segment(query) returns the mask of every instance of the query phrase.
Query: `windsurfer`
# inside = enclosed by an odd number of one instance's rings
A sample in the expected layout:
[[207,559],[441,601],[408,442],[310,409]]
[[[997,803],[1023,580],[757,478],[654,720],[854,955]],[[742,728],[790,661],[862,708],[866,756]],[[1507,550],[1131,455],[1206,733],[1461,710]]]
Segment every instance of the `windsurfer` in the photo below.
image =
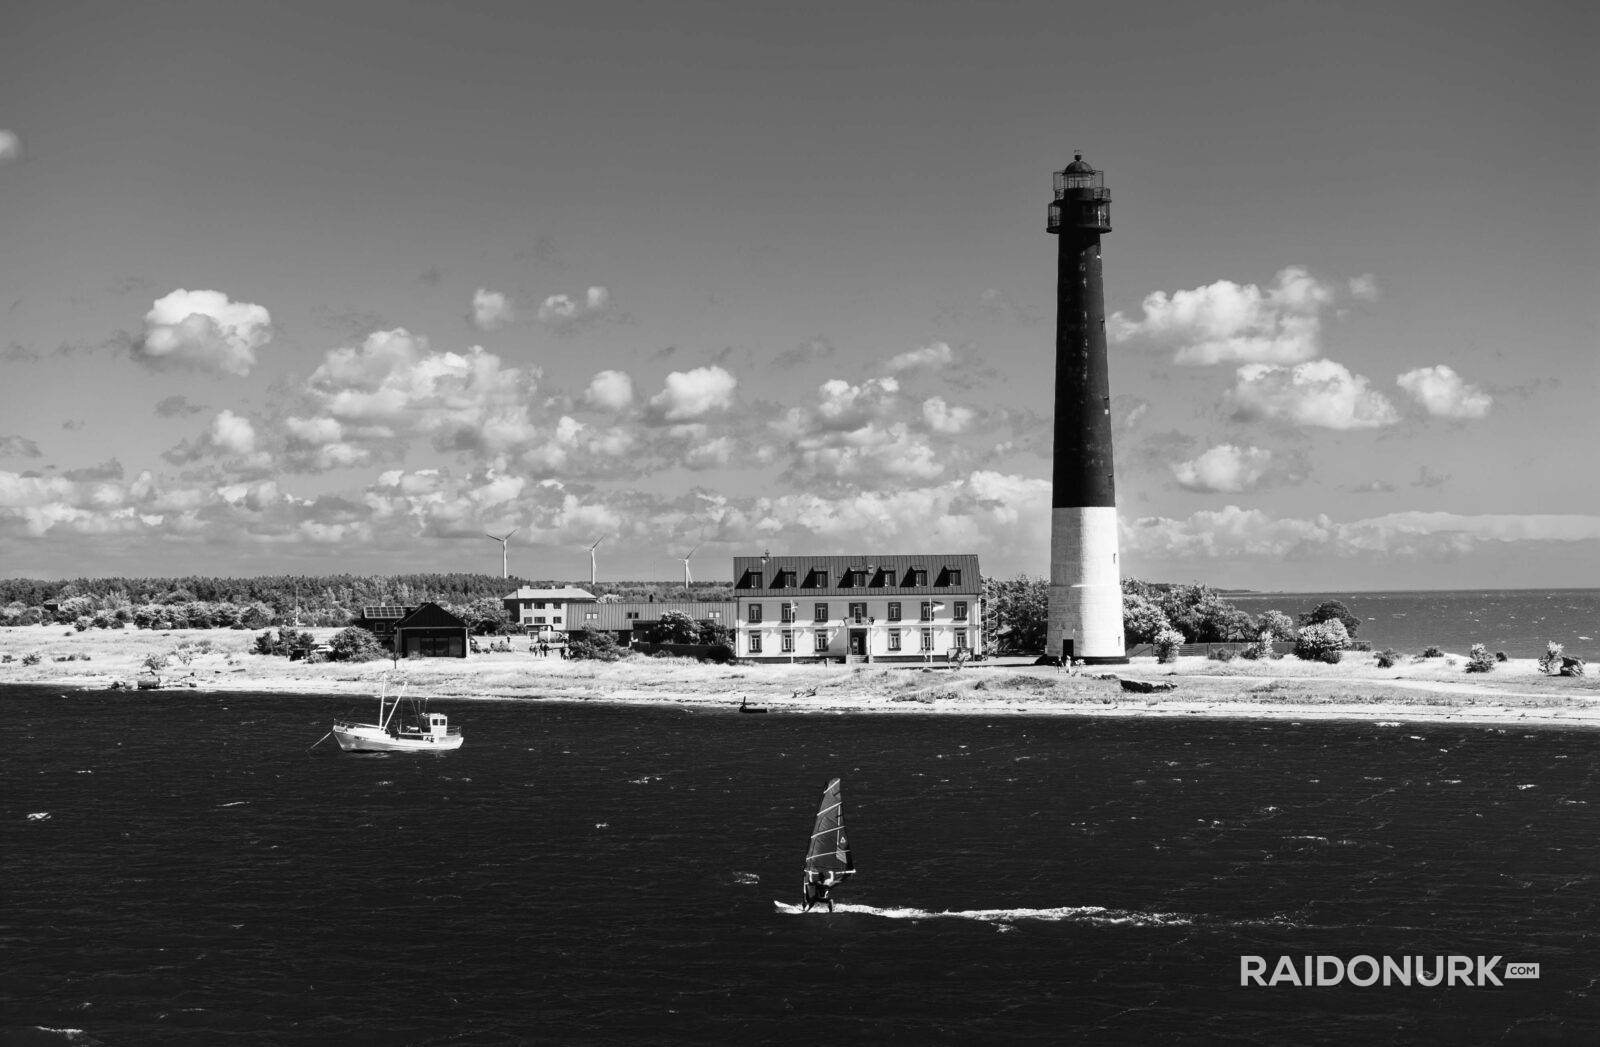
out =
[[826,902],[830,914],[835,910],[831,892],[836,883],[834,871],[830,870],[824,874],[812,869],[805,885],[805,903],[802,911],[807,911],[815,905]]

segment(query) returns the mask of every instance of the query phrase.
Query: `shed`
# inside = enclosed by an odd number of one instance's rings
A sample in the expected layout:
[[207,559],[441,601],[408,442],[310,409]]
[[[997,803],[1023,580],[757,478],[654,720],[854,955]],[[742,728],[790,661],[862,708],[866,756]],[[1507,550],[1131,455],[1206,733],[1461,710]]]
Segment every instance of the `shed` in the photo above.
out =
[[469,627],[464,621],[435,603],[425,602],[394,623],[392,649],[400,658],[415,654],[427,657],[467,657]]

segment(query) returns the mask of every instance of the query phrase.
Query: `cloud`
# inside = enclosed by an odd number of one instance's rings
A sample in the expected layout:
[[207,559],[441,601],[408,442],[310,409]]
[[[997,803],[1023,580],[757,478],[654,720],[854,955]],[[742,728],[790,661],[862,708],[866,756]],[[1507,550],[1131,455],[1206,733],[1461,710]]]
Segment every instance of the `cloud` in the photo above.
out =
[[604,370],[594,375],[584,395],[585,401],[595,407],[615,411],[623,410],[632,405],[634,397],[632,378],[625,372],[614,370]]
[[900,382],[892,377],[869,379],[856,386],[842,379],[830,379],[819,387],[819,401],[811,421],[815,428],[837,431],[857,429],[870,420],[887,417],[894,410]]
[[1236,385],[1229,395],[1234,407],[1235,417],[1242,420],[1281,419],[1299,425],[1344,430],[1382,427],[1396,423],[1398,416],[1391,402],[1371,388],[1366,377],[1351,374],[1344,366],[1324,358],[1286,367],[1263,364],[1248,364],[1238,369]]
[[569,325],[581,320],[591,318],[605,311],[609,304],[610,294],[604,286],[590,286],[581,300],[563,293],[552,295],[546,298],[538,310],[538,319],[542,322],[556,326]]
[[153,366],[178,365],[221,371],[241,376],[247,375],[256,362],[256,350],[272,338],[271,318],[266,308],[250,303],[230,301],[226,294],[216,291],[179,289],[154,302],[145,319],[145,337],[134,348],[134,357]]
[[837,349],[830,340],[820,337],[816,337],[780,352],[774,357],[773,366],[780,369],[789,369],[829,359],[837,353]]
[[[1335,286],[1315,279],[1304,268],[1292,266],[1279,271],[1271,288],[1237,284],[1226,280],[1169,295],[1159,290],[1146,296],[1142,303],[1143,319],[1131,321],[1118,311],[1108,319],[1108,334],[1115,343],[1143,337],[1174,348],[1176,363],[1205,365],[1234,362],[1291,364],[1313,359],[1321,354],[1322,314],[1337,298]],[[1357,281],[1370,281],[1372,277],[1358,277]]]
[[924,401],[922,408],[924,421],[931,430],[949,435],[956,435],[968,429],[977,415],[972,409],[960,406],[950,407],[942,397],[935,396]]
[[1468,384],[1449,366],[1441,365],[1419,368],[1400,374],[1396,383],[1430,414],[1436,417],[1464,419],[1485,417],[1493,403],[1492,397],[1475,386]]
[[36,442],[30,439],[17,435],[0,436],[0,457],[17,457],[36,458],[41,456],[41,452]]
[[92,481],[121,480],[124,476],[124,468],[116,458],[112,458],[97,465],[80,469],[65,471],[62,475],[67,479],[75,482]]
[[1373,480],[1347,488],[1352,493],[1362,494],[1381,493],[1393,493],[1396,489],[1393,484],[1380,480]]
[[184,395],[174,394],[164,398],[155,405],[155,413],[161,417],[180,417],[204,412],[207,408],[190,402]]
[[716,366],[708,366],[685,372],[672,372],[667,377],[664,389],[650,399],[649,406],[657,417],[668,422],[690,421],[731,406],[733,393],[738,382],[728,371]]
[[1371,274],[1363,274],[1351,279],[1348,283],[1349,291],[1352,297],[1360,301],[1373,302],[1379,298],[1379,288],[1376,277]]
[[11,131],[0,128],[0,165],[17,159],[21,156],[22,148],[19,136]]
[[1180,485],[1187,489],[1202,492],[1237,493],[1253,489],[1261,482],[1273,460],[1273,455],[1269,450],[1253,447],[1241,448],[1231,444],[1223,444],[1211,448],[1195,458],[1172,466],[1172,470]]
[[485,332],[497,329],[511,323],[515,318],[515,312],[512,303],[504,293],[493,291],[480,287],[473,294],[471,320],[478,329]]
[[946,342],[934,342],[929,345],[899,354],[888,360],[884,366],[889,373],[893,374],[912,369],[937,369],[950,365],[954,359],[954,352]]

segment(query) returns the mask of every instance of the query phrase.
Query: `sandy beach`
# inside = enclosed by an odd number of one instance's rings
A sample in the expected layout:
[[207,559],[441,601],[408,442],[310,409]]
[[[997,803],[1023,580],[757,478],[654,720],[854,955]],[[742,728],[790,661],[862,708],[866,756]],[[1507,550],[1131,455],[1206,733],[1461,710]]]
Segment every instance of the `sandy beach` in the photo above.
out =
[[[135,683],[150,655],[165,655],[162,688],[362,696],[374,694],[386,675],[405,676],[412,693],[444,698],[554,700],[733,708],[743,699],[774,712],[882,712],[886,713],[1256,717],[1261,718],[1542,723],[1600,727],[1600,677],[1544,677],[1533,659],[1512,659],[1486,674],[1467,674],[1461,653],[1423,660],[1410,656],[1388,669],[1378,669],[1370,652],[1347,652],[1340,665],[1306,662],[1289,656],[1270,662],[1218,662],[1192,656],[1163,666],[1151,658],[1135,658],[1129,665],[1061,670],[1011,658],[979,662],[960,669],[906,665],[705,665],[681,659],[636,657],[613,663],[565,660],[529,652],[525,639],[509,652],[475,654],[465,659],[309,663],[251,653],[257,633],[233,630],[90,630],[80,633],[62,625],[0,628],[0,684],[32,684],[96,690]],[[1147,694],[1128,692],[1121,679],[1173,684],[1173,690]],[[310,630],[322,641],[338,630]]]

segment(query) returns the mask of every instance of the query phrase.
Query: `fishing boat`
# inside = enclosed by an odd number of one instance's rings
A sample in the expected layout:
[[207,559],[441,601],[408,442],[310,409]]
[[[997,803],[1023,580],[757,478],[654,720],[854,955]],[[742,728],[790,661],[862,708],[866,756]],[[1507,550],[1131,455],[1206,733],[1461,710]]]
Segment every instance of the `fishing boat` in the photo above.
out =
[[380,692],[377,723],[366,723],[342,720],[335,721],[331,733],[343,751],[366,752],[443,752],[459,748],[465,742],[460,728],[448,726],[448,718],[445,714],[430,712],[426,709],[426,700],[405,699],[403,685],[400,693],[391,699],[387,696],[388,683],[387,678]]
[[856,871],[850,846],[846,835],[840,779],[834,778],[825,787],[816,816],[804,865],[803,884],[804,910],[826,901],[831,913],[833,906],[830,892]]

